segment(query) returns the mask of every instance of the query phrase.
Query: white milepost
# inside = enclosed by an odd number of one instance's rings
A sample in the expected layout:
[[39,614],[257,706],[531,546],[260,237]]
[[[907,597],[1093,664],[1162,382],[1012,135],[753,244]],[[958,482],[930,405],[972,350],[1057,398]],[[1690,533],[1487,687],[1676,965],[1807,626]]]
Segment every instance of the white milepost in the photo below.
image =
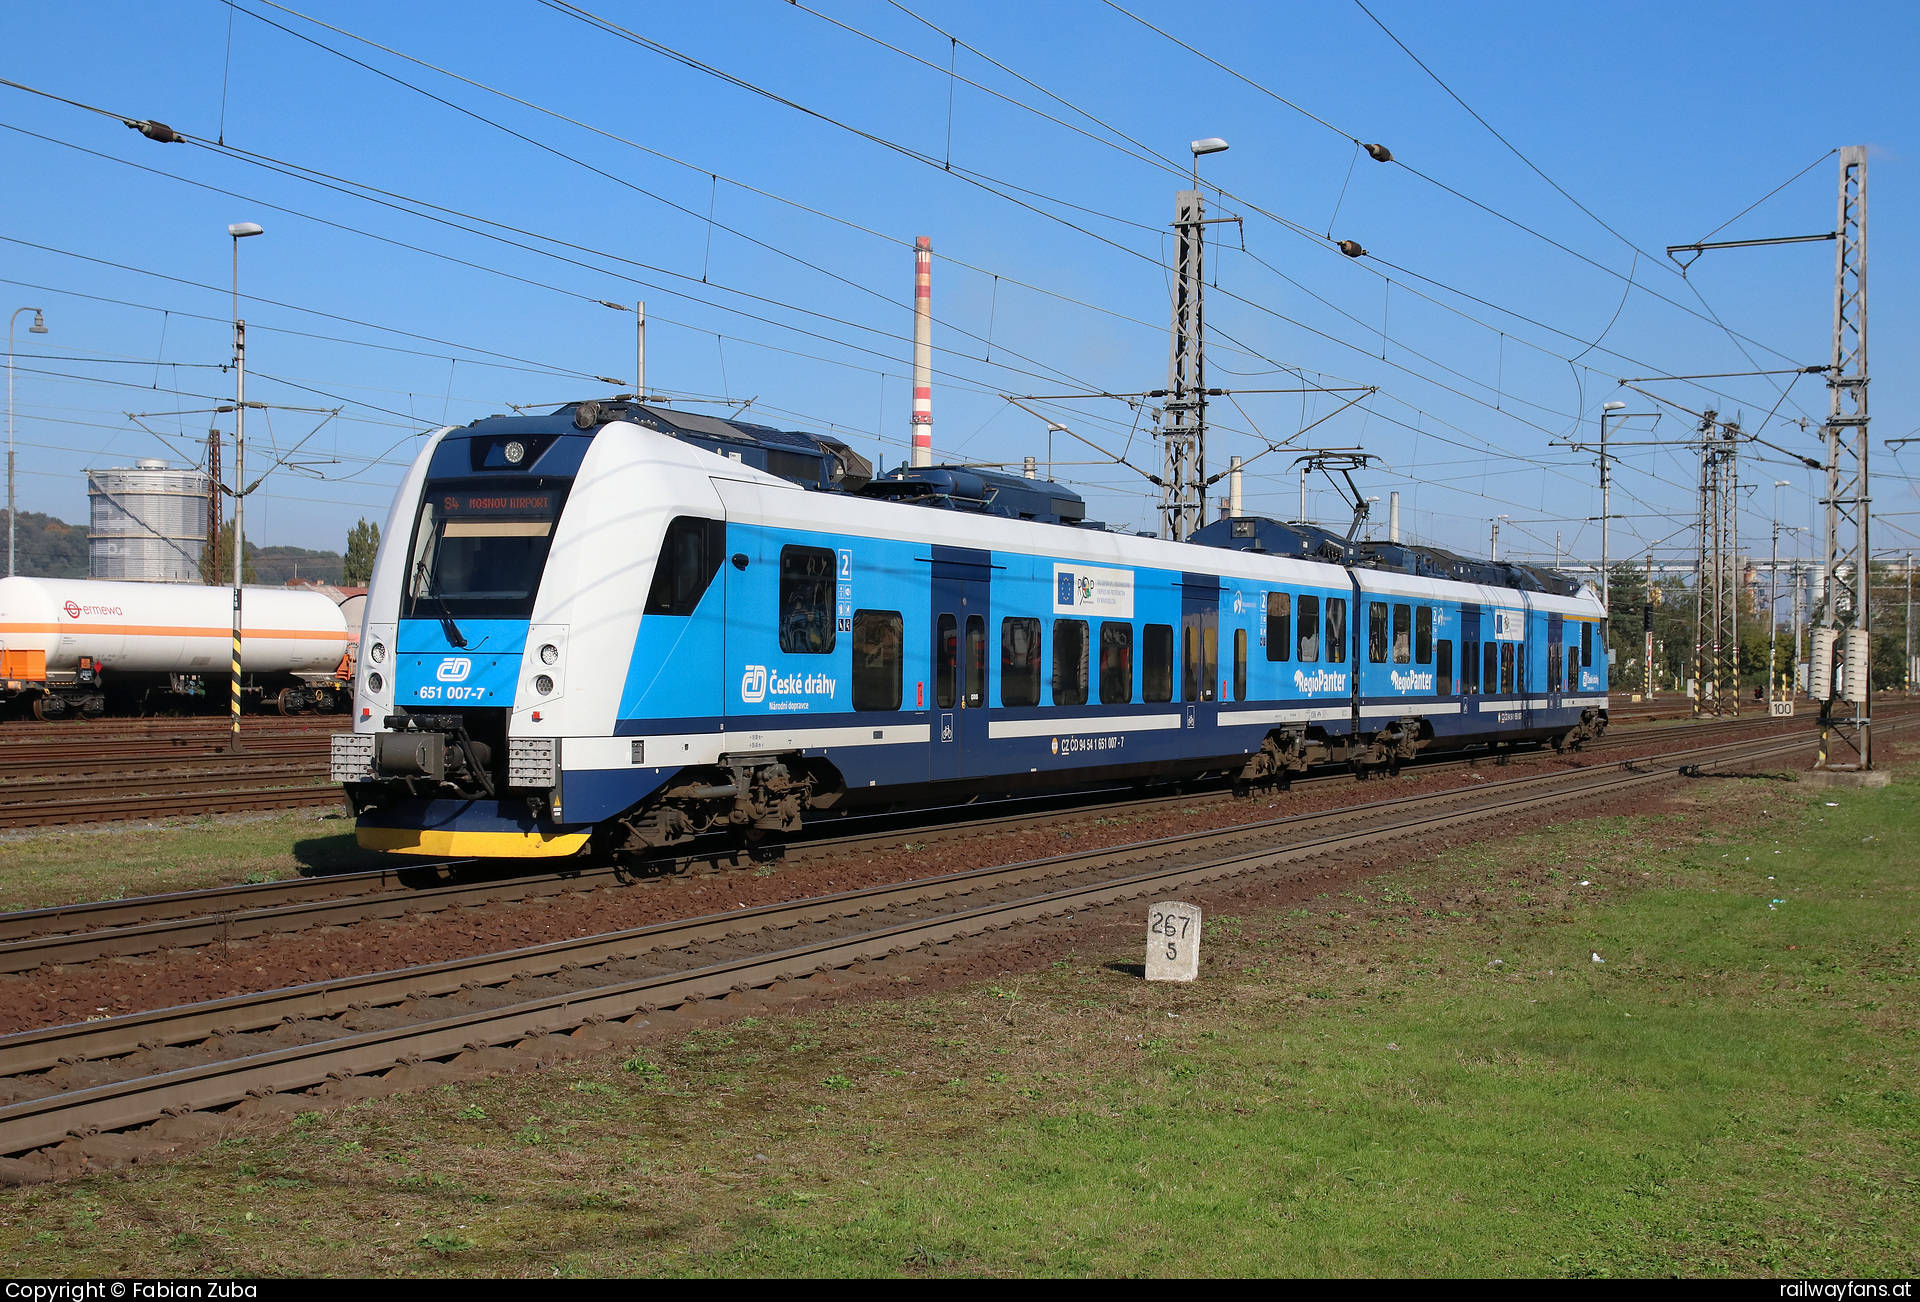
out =
[[1159,902],[1150,906],[1145,978],[1150,981],[1171,981],[1190,982],[1197,979],[1202,918],[1198,905],[1179,902]]

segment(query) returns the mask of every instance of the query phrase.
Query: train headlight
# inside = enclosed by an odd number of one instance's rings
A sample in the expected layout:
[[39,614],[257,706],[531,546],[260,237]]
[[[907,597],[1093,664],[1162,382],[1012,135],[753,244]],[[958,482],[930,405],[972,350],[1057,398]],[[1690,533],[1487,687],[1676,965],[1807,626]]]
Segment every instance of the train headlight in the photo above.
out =
[[551,643],[540,646],[539,656],[542,663],[551,666],[557,663],[559,653],[557,647]]
[[370,652],[370,656],[373,662],[380,663],[384,661],[386,654],[386,650],[383,644],[376,641],[372,646]]
[[370,692],[377,694],[384,689],[384,680],[381,674],[375,672],[370,674],[367,679],[367,687]]
[[504,446],[503,453],[505,460],[512,465],[519,465],[524,458],[526,449],[523,444],[517,441],[511,441]]
[[554,682],[550,676],[542,674],[533,679],[533,685],[536,691],[543,695],[550,694],[554,688]]

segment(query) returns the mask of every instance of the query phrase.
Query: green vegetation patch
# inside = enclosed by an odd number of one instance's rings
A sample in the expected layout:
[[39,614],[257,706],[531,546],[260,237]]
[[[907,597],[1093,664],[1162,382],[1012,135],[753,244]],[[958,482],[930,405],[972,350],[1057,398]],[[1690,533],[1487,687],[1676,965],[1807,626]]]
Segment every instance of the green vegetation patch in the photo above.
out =
[[379,867],[384,857],[357,848],[352,821],[336,809],[322,807],[256,814],[237,814],[69,827],[0,836],[0,910],[26,909]]
[[1833,794],[1768,779],[1699,779],[1648,816],[1597,818],[1466,848],[1285,909],[1213,909],[1200,983],[1147,986],[1137,978],[1140,942],[1061,956],[969,989],[848,1002],[802,1016],[769,1014],[648,1042],[641,1050],[316,1114],[265,1137],[237,1137],[183,1161],[0,1194],[0,1248],[17,1273],[50,1276],[140,1273],[972,1275],[981,1274],[1657,1275],[1912,1276],[1920,1266],[1913,854],[1903,839],[1920,818],[1920,785],[1887,790]]

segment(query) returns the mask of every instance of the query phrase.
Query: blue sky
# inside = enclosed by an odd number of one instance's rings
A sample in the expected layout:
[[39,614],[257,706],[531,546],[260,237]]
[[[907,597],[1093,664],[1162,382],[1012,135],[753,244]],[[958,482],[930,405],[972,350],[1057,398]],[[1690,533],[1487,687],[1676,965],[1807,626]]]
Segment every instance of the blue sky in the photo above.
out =
[[[1808,168],[1716,239],[1831,230],[1838,144],[1870,146],[1872,353],[1879,549],[1918,541],[1920,447],[1895,459],[1883,443],[1914,431],[1911,135],[1916,18],[1911,6],[1861,5],[1846,43],[1789,5],[1485,4],[1178,4],[1127,0],[1126,9],[1245,76],[1241,81],[1101,0],[1040,5],[835,3],[393,5],[187,1],[179,6],[24,6],[11,14],[0,77],[231,147],[153,143],[108,117],[0,86],[0,307],[42,306],[53,333],[17,336],[21,507],[82,520],[85,468],[173,453],[124,414],[199,410],[228,395],[229,221],[267,227],[240,249],[253,398],[293,407],[344,407],[249,504],[252,539],[337,548],[355,518],[379,518],[422,430],[524,405],[606,394],[633,374],[632,318],[598,304],[648,302],[650,385],[687,398],[751,399],[750,419],[839,433],[894,463],[908,440],[912,239],[929,235],[935,248],[936,448],[941,458],[1004,463],[1047,454],[1046,427],[1001,395],[1148,391],[1166,382],[1166,230],[1189,140],[1218,134],[1233,148],[1202,163],[1213,215],[1245,220],[1212,228],[1209,382],[1248,390],[1379,385],[1380,393],[1266,456],[1248,474],[1249,509],[1294,515],[1293,447],[1362,446],[1382,460],[1360,479],[1367,495],[1401,491],[1408,534],[1478,553],[1503,513],[1502,552],[1594,558],[1599,546],[1593,457],[1554,444],[1596,436],[1596,414],[1626,377],[1764,370],[1824,363],[1831,345],[1831,244],[1709,253],[1683,280],[1661,250],[1703,236]],[[1685,557],[1695,472],[1685,408],[1740,412],[1772,442],[1813,453],[1828,397],[1818,376],[1647,385],[1676,405],[1628,437],[1676,442],[1628,454],[1616,478],[1614,556]],[[1329,394],[1248,394],[1215,404],[1209,461],[1263,451],[1339,405]],[[1815,523],[1810,475],[1758,448],[1744,464],[1743,546],[1764,554],[1777,478],[1785,524]],[[1096,518],[1152,528],[1151,486],[1057,435],[1058,476],[1082,487]],[[1148,412],[1097,398],[1046,404],[1051,418],[1146,469],[1157,465]],[[250,422],[251,461],[299,442],[319,417],[282,410]],[[197,452],[207,415],[148,418],[177,447]],[[1343,526],[1348,512],[1322,483],[1309,513]],[[1477,121],[1375,23],[1375,17],[1489,125]],[[1388,144],[1399,163],[1358,156],[1352,138]],[[1328,248],[1327,234],[1372,251],[1357,263]]]

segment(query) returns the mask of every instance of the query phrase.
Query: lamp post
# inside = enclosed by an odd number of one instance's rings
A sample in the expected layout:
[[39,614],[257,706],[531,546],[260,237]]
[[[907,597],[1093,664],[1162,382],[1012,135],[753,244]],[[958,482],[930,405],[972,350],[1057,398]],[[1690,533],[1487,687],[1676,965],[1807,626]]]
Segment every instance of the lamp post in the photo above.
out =
[[[230,752],[241,752],[240,726],[242,697],[244,537],[243,508],[246,489],[244,476],[245,366],[245,326],[239,315],[238,290],[238,245],[240,239],[263,234],[263,228],[255,222],[230,224],[228,230],[232,243],[234,350],[236,380],[235,423],[235,465],[233,491],[235,506],[235,523],[233,532],[232,647],[230,685]],[[215,556],[216,573],[219,558]]]
[[1777,614],[1777,589],[1778,545],[1780,527],[1778,500],[1780,487],[1790,486],[1791,481],[1777,480],[1773,482],[1774,500],[1770,573],[1769,618],[1770,633],[1769,648],[1768,697],[1771,711],[1778,679],[1777,654],[1778,619]]
[[29,328],[29,334],[48,334],[41,309],[22,307],[13,312],[9,322],[8,375],[8,440],[7,463],[8,555],[8,577],[16,574],[15,555],[15,459],[14,436],[14,331],[18,315],[31,310],[35,317]]
[[1500,521],[1509,519],[1508,515],[1503,514],[1491,519],[1490,560],[1498,562],[1498,538]]

